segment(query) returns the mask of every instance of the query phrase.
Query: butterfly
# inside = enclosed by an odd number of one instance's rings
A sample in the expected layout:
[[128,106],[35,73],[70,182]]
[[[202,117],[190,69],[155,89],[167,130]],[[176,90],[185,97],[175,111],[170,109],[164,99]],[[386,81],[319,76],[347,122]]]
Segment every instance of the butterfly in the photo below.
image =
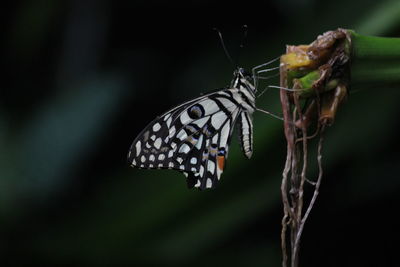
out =
[[252,77],[242,68],[236,68],[233,74],[233,78],[229,87],[206,94],[175,107],[155,119],[138,135],[131,145],[128,155],[128,162],[133,167],[148,169],[173,169],[182,172],[187,178],[187,184],[189,188],[197,188],[201,189],[214,188],[218,183],[226,165],[230,142],[235,125],[239,124],[240,131],[239,135],[241,148],[247,158],[251,157],[253,150],[253,122],[252,115],[255,110],[255,97],[256,89],[252,82]]

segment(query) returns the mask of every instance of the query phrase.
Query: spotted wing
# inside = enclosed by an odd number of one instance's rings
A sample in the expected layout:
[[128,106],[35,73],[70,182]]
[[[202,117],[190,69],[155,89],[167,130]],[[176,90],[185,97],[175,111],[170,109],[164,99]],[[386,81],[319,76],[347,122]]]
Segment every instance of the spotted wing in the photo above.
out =
[[224,169],[228,153],[228,149],[234,125],[242,110],[241,106],[236,102],[233,96],[234,91],[230,89],[224,89],[187,102],[169,111],[157,118],[146,127],[133,142],[128,155],[128,160],[132,167],[147,168],[165,168],[178,170],[185,174],[189,188],[195,187],[201,189],[212,188],[217,184]]

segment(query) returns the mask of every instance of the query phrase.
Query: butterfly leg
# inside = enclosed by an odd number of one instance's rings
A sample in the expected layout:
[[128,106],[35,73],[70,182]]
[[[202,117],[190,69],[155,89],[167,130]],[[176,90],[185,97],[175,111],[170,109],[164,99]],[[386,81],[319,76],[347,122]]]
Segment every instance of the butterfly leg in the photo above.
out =
[[269,115],[275,118],[283,121],[283,118],[271,112],[258,108],[256,108],[256,110]]
[[269,65],[275,62],[280,59],[280,55],[279,57],[273,59],[267,62],[260,65],[256,66],[252,68],[252,74],[254,82],[254,85],[256,89],[257,87],[257,82],[258,82],[256,74],[257,73],[256,70]]

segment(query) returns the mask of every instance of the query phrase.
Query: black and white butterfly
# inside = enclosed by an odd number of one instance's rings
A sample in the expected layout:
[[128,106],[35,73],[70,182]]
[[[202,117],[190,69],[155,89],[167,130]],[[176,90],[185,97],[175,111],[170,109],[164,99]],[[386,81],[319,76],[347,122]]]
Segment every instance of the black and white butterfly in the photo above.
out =
[[234,70],[233,79],[229,88],[218,90],[184,103],[168,111],[151,122],[138,136],[133,142],[128,154],[128,160],[132,167],[146,168],[174,169],[183,173],[187,178],[187,183],[189,188],[195,187],[200,189],[211,188],[216,186],[226,165],[230,141],[235,124],[238,123],[240,128],[240,144],[246,157],[250,158],[253,151],[253,122],[252,115],[255,110],[255,96],[256,90],[254,86],[252,77],[241,68]]

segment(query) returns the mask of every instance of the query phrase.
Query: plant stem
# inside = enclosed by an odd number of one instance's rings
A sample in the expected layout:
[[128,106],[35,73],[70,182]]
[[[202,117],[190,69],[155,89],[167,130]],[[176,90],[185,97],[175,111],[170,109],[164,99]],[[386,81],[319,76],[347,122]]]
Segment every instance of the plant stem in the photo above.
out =
[[361,85],[361,87],[369,87],[371,86],[391,84],[400,85],[400,38],[377,37],[373,36],[366,36],[358,34],[350,30],[352,42],[351,57],[351,85]]
[[351,33],[352,43],[352,54],[353,58],[358,59],[381,60],[387,59],[391,60],[394,59],[400,60],[400,38],[379,37],[373,36],[365,36],[357,33],[353,31],[348,31]]
[[[281,189],[284,214],[282,219],[281,244],[283,256],[282,266],[298,267],[299,262],[301,238],[305,224],[316,201],[321,183],[323,173],[322,166],[322,150],[323,132],[326,126],[330,126],[334,121],[337,110],[346,97],[350,86],[359,85],[363,88],[371,86],[392,84],[400,86],[400,38],[388,38],[364,36],[349,30],[338,29],[321,34],[310,45],[287,46],[285,54],[281,56],[280,75],[280,88],[290,90],[281,90],[280,96],[284,121],[284,130],[287,143],[287,157],[285,167],[283,172]],[[318,175],[317,179],[313,181],[307,178],[308,150],[309,140],[319,136],[317,151]],[[304,188],[306,181],[314,187],[310,201],[304,201]],[[316,134],[308,135],[308,129],[312,129],[316,128]],[[287,244],[287,237],[290,237],[290,249]]]

